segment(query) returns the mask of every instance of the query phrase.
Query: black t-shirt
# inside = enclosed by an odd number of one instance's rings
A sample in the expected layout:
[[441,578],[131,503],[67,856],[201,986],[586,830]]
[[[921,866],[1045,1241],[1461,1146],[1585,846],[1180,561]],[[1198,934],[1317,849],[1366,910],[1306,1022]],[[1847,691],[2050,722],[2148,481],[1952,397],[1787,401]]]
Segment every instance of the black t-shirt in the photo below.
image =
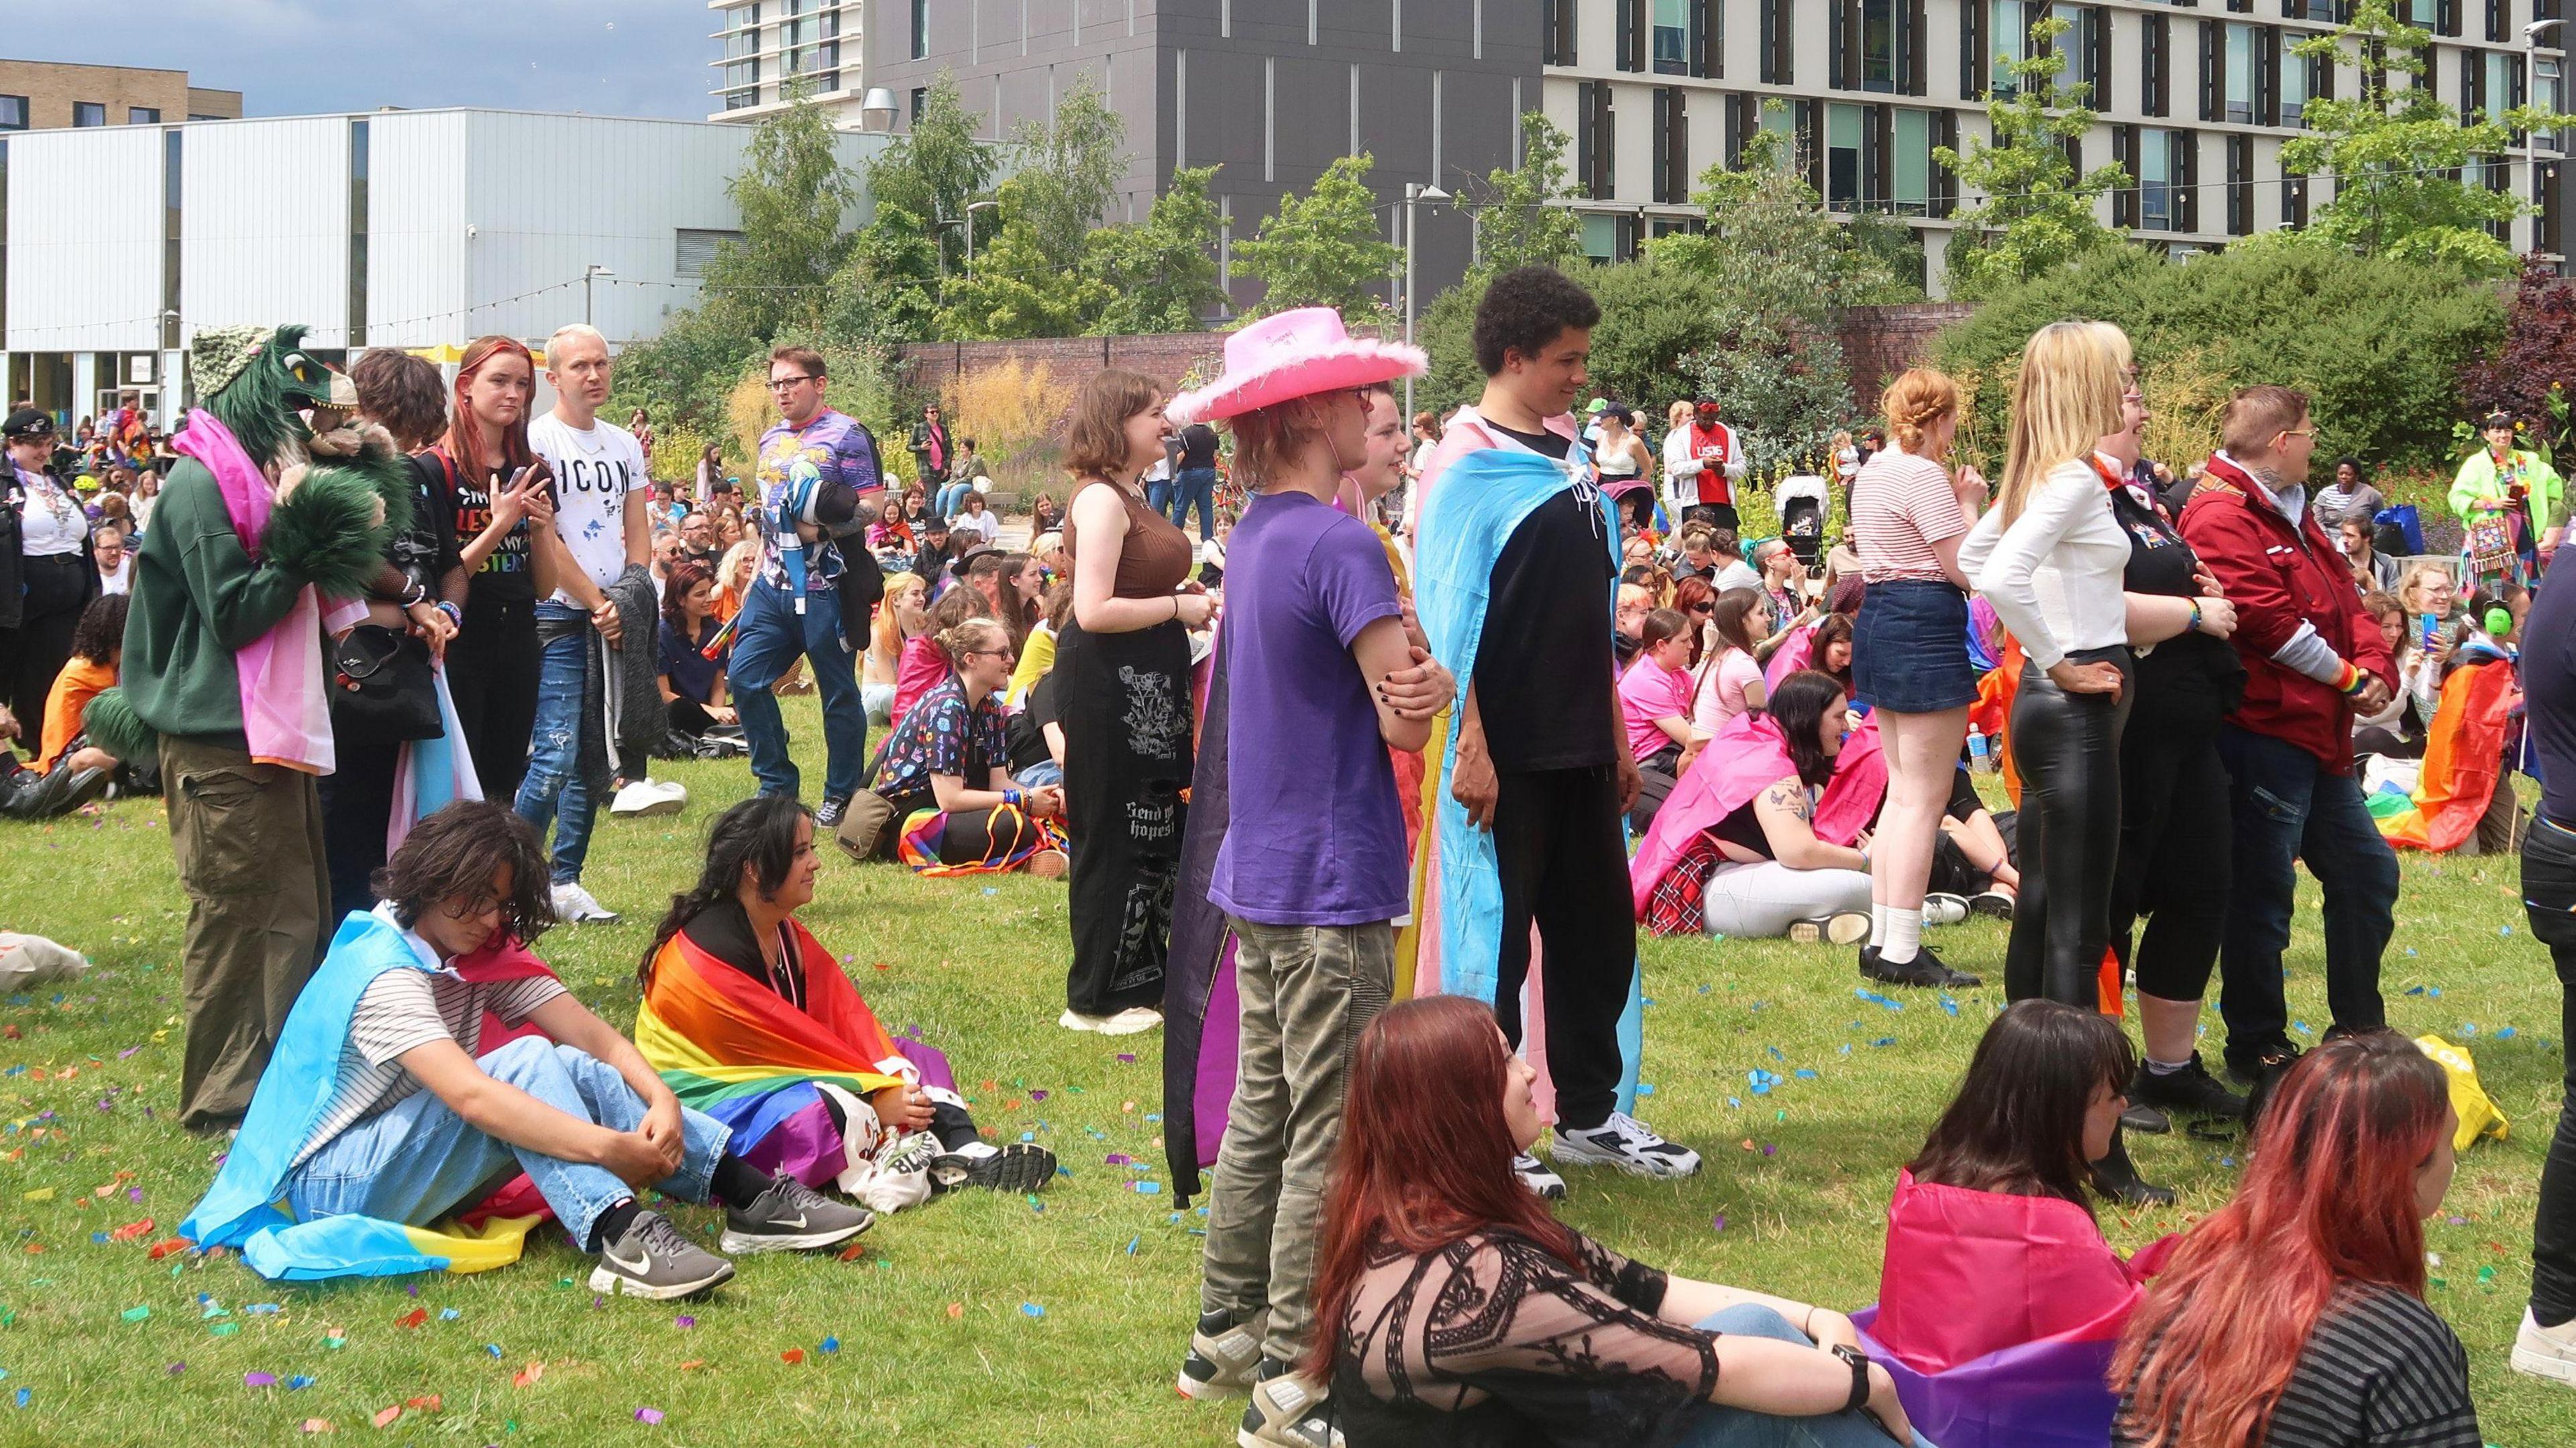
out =
[[1177,466],[1186,469],[1207,469],[1215,466],[1220,441],[1215,431],[1203,423],[1192,423],[1179,433],[1180,451]]
[[1708,832],[1714,839],[1740,847],[1764,859],[1775,859],[1776,855],[1756,814],[1756,800],[1749,800],[1732,811],[1715,825],[1709,827]]
[[[2140,709],[2152,719],[2212,727],[2241,700],[2246,673],[2232,643],[2207,633],[2189,632],[2158,644],[2138,663],[2133,718]],[[2124,591],[2185,599],[2199,596],[2196,555],[2164,515],[2140,501],[2128,487],[2110,489],[2113,515],[2130,537],[2130,558],[2124,572]]]
[[1571,454],[1572,440],[1562,435],[1545,430],[1535,433],[1525,432],[1503,426],[1488,420],[1486,426],[1532,450],[1561,462]]
[[1057,699],[1057,673],[1052,670],[1031,687],[1021,712],[1011,716],[1006,723],[1006,739],[1009,749],[1008,768],[1016,778],[1035,765],[1052,762],[1053,757],[1043,732],[1045,724],[1062,722]]
[[[1534,509],[1514,531],[1497,560],[1472,681],[1490,756],[1496,771],[1517,773],[1614,765],[1626,745],[1612,722],[1615,675],[1611,597],[1616,570],[1598,503],[1568,487]],[[1567,440],[1551,436],[1561,457]]]
[[[524,520],[511,530],[468,579],[466,599],[455,601],[466,607],[529,603],[535,599],[529,530]],[[457,550],[480,534],[491,523],[494,488],[505,487],[510,471],[496,467],[486,479],[474,480],[435,450],[414,459],[414,467],[426,470],[432,480],[427,486],[446,492]]]

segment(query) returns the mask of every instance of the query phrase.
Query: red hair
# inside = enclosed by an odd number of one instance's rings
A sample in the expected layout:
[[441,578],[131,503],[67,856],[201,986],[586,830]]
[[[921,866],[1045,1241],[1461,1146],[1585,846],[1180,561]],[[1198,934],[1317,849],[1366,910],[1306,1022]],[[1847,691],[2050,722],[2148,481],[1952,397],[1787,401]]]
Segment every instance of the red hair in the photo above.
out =
[[1695,605],[1713,604],[1717,596],[1713,584],[1705,577],[1695,575],[1678,580],[1674,585],[1668,607],[1682,614],[1690,626],[1688,631],[1691,642],[1691,664],[1694,668],[1699,664],[1703,650],[1704,634],[1700,626],[1706,620],[1692,612]]
[[[468,398],[471,385],[479,370],[497,354],[514,353],[530,366],[533,385],[534,367],[533,356],[524,344],[508,336],[488,335],[475,339],[463,352],[454,381],[450,422],[445,442],[450,457],[454,460],[460,481],[466,486],[481,488],[496,466],[515,468],[532,464],[535,459],[526,435],[527,419],[524,408],[519,422],[503,430],[503,458],[496,460],[483,457],[481,427],[471,413]],[[530,407],[535,399],[531,385]]]
[[1315,1381],[1328,1381],[1341,1343],[1343,1321],[1372,1247],[1381,1241],[1412,1255],[1433,1252],[1488,1229],[1517,1233],[1579,1269],[1571,1233],[1554,1219],[1541,1199],[1520,1184],[1511,1167],[1517,1150],[1501,1102],[1509,1057],[1490,1008],[1467,996],[1436,996],[1394,1004],[1368,1026],[1354,1051],[1346,1089],[1342,1133],[1325,1201],[1307,1373]]
[[2383,1030],[2331,1039],[2288,1070],[2259,1120],[2248,1167],[2234,1200],[2191,1231],[2130,1319],[2110,1379],[2129,1385],[2133,1404],[2120,1430],[2147,1448],[2214,1448],[2260,1441],[2313,1329],[2342,1282],[2370,1284],[2422,1298],[2426,1280],[2424,1235],[2415,1190],[2416,1173],[2438,1147],[2448,1120],[2448,1083],[2442,1069],[2402,1036]]

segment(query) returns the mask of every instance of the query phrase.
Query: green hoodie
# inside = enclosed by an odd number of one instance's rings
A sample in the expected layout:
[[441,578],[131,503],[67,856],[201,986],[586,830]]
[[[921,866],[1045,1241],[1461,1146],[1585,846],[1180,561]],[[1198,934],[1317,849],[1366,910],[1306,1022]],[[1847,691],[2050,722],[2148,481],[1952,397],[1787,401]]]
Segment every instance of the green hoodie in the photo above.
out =
[[270,562],[251,559],[236,533],[212,471],[194,459],[182,459],[165,482],[137,556],[120,682],[138,717],[161,733],[246,749],[235,652],[272,628],[290,612],[306,580]]

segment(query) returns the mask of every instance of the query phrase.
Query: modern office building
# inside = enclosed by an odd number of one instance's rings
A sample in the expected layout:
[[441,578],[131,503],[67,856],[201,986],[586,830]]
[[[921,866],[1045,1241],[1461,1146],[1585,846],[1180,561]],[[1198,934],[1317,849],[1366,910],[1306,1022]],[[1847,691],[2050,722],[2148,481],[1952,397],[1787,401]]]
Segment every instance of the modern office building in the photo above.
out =
[[718,54],[709,63],[715,83],[709,87],[711,121],[753,122],[785,108],[792,89],[801,81],[812,100],[833,112],[836,123],[846,129],[860,128],[862,29],[865,7],[861,0],[704,0]]
[[[1088,74],[1128,122],[1131,157],[1114,220],[1141,214],[1176,166],[1224,163],[1216,184],[1232,237],[1248,235],[1284,192],[1305,189],[1336,155],[1369,150],[1389,239],[1401,240],[1404,185],[1427,182],[1451,191],[1515,157],[1515,111],[1540,106],[1569,134],[1588,251],[1604,260],[1632,255],[1640,239],[1692,223],[1694,179],[1760,126],[1792,131],[1811,180],[1837,212],[1878,211],[1906,219],[1925,246],[1927,283],[1940,294],[1943,253],[1958,210],[1976,200],[1932,162],[1933,148],[1989,135],[1983,103],[2045,13],[2068,20],[2059,74],[2092,86],[2098,124],[2074,149],[2085,168],[2120,160],[2137,184],[2101,202],[2102,221],[2184,252],[2304,219],[2332,182],[2288,175],[2280,158],[2309,98],[2352,94],[2361,78],[2352,66],[2311,66],[2290,48],[2340,22],[2346,0],[1540,0],[871,0],[863,41],[868,86],[892,91],[903,127],[939,73],[953,74],[991,139],[1045,113],[1076,74]],[[2529,96],[2564,109],[2564,35],[2550,26],[2534,46],[2525,26],[2557,19],[2566,0],[2397,0],[2433,36],[2424,83],[2462,113],[2497,113]],[[2534,200],[2541,210],[2505,229],[2515,249],[2565,253],[2568,132],[2537,134],[2467,168],[2472,180]],[[1424,295],[1457,277],[1471,245],[1465,220],[1446,207],[1421,216]],[[782,0],[767,0],[737,33],[764,38]]]
[[191,86],[188,71],[0,59],[0,132],[161,124],[169,122],[239,118],[244,112],[241,92]]
[[[136,388],[165,422],[180,404],[180,360],[194,331],[210,325],[308,323],[310,346],[335,361],[369,345],[444,351],[491,332],[539,342],[564,322],[589,320],[617,343],[656,335],[669,315],[692,304],[716,244],[740,226],[726,183],[740,170],[750,131],[698,122],[446,109],[28,132],[0,137],[0,368],[8,400],[27,398],[69,420],[96,413],[118,388]],[[839,142],[843,162],[855,167],[888,138],[846,133]]]

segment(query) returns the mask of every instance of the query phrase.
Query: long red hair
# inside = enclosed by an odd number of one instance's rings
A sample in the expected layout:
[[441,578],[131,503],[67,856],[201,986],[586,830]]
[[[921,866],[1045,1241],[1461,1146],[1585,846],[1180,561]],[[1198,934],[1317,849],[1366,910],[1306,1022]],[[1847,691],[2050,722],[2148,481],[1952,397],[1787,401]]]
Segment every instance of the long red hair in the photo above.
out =
[[1372,1247],[1382,1241],[1410,1254],[1430,1253],[1488,1229],[1518,1233],[1577,1268],[1573,1237],[1511,1170],[1516,1148],[1503,1110],[1502,1094],[1509,1058],[1491,1009],[1467,996],[1436,996],[1392,1005],[1364,1030],[1353,1056],[1345,1094],[1343,1126],[1325,1202],[1307,1373],[1315,1381],[1329,1381],[1342,1336],[1343,1321]]
[[1690,665],[1695,668],[1700,663],[1704,642],[1703,626],[1708,616],[1692,612],[1697,605],[1713,605],[1717,595],[1713,585],[1706,577],[1692,576],[1674,583],[1669,608],[1683,615],[1689,626],[1688,631],[1691,641]]
[[528,347],[514,338],[501,335],[488,335],[475,339],[463,352],[453,386],[449,428],[444,442],[450,457],[454,460],[460,480],[468,486],[481,488],[496,466],[513,469],[534,463],[534,455],[527,438],[527,415],[524,409],[519,421],[503,430],[503,458],[484,458],[480,425],[469,409],[469,388],[480,369],[499,353],[514,353],[530,367],[531,391],[529,407],[533,407],[534,362]]
[[2114,1384],[2129,1384],[2133,1402],[2121,1431],[2148,1448],[2228,1448],[2265,1439],[2271,1417],[2312,1332],[2340,1283],[2372,1284],[2421,1298],[2426,1282],[2424,1238],[2414,1179],[2448,1126],[2448,1082],[2441,1068],[2405,1038],[2384,1030],[2333,1039],[2303,1057],[2286,1073],[2260,1119],[2249,1165],[2234,1200],[2191,1231],[2130,1319],[2110,1374]]

